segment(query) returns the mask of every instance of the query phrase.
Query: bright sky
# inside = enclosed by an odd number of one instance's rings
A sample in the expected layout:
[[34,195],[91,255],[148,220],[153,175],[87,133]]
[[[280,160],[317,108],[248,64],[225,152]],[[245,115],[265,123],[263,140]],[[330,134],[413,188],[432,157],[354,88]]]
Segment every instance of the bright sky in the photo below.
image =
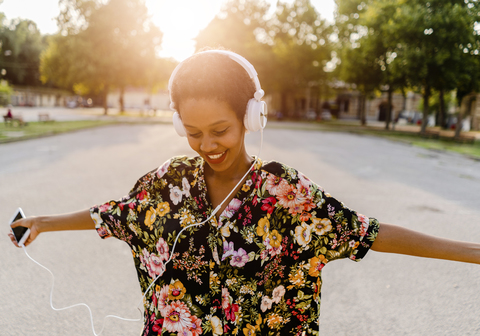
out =
[[[195,45],[192,39],[196,37],[199,31],[205,27],[219,11],[224,0],[145,0],[153,21],[164,34],[160,57],[172,57],[180,61],[193,54]],[[21,18],[30,19],[36,23],[42,34],[54,34],[57,28],[54,18],[59,14],[58,0],[4,0],[0,7],[0,12],[4,13],[8,19]],[[333,22],[334,0],[310,0],[324,19]],[[274,7],[278,0],[267,0]],[[287,3],[294,0],[286,0]]]

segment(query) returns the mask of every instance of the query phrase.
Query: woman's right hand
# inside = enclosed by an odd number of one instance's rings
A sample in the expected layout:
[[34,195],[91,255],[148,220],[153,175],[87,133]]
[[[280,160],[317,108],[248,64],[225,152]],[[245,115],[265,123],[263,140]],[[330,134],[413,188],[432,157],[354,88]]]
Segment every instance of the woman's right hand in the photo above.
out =
[[[20,226],[22,226],[30,229],[29,237],[27,239],[23,245],[27,246],[34,241],[39,234],[40,232],[39,226],[40,221],[40,217],[30,217],[28,218],[23,218],[16,221],[11,224],[12,228]],[[15,246],[20,247],[17,242],[11,230],[8,234],[12,242]]]

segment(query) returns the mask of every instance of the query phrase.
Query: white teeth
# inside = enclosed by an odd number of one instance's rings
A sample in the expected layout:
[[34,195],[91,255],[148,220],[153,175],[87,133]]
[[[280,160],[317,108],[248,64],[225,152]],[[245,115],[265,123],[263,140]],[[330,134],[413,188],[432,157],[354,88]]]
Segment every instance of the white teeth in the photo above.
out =
[[207,155],[211,160],[215,160],[221,158],[219,157],[223,156],[224,152],[223,153],[215,155]]

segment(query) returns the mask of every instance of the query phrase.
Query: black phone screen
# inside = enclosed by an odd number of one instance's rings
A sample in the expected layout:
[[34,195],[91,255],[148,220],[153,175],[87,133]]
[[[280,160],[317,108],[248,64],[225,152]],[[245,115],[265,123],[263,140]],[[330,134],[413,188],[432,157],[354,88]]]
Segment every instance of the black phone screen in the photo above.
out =
[[[28,228],[21,226],[17,226],[19,227],[12,228],[12,230],[17,241],[18,242],[19,242],[25,233],[28,229]],[[12,222],[14,222],[18,220],[19,219],[24,218],[22,215],[22,214],[19,210]]]

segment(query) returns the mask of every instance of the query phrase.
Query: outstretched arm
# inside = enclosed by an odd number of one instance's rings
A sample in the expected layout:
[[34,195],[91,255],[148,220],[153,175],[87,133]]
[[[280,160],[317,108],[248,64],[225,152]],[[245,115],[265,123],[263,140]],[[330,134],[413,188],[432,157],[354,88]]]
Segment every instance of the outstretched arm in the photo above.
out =
[[480,264],[480,244],[476,243],[457,241],[436,237],[394,225],[381,223],[378,235],[372,247],[373,250],[380,252],[404,254],[414,256],[442,259]]
[[[95,224],[91,218],[89,210],[88,209],[72,213],[60,215],[48,216],[31,217],[15,221],[11,227],[22,226],[29,228],[31,231],[29,236],[25,243],[25,246],[29,245],[41,232],[71,230],[80,230],[95,229]],[[12,241],[17,247],[18,245],[12,233],[10,231],[9,236]]]

